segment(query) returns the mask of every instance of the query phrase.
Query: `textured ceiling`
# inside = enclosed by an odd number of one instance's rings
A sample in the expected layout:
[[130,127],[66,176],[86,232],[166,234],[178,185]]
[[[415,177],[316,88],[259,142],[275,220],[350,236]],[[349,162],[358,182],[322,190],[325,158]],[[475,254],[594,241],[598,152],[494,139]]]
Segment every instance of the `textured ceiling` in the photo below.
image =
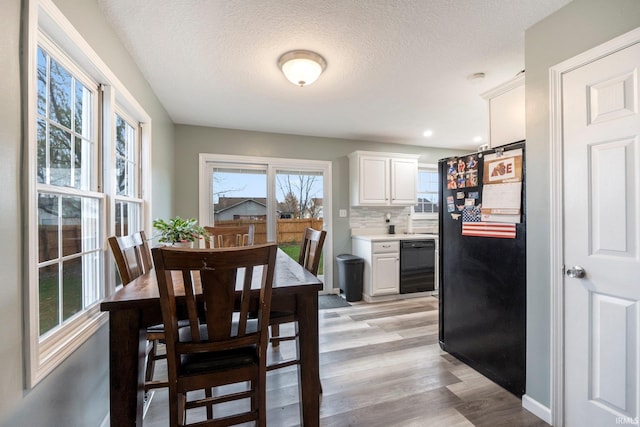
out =
[[[566,4],[570,0],[326,0],[98,0],[101,8],[175,123],[226,128],[432,146],[471,149],[481,144],[472,140],[474,136],[488,137],[488,115],[486,102],[480,94],[511,79],[524,68],[524,30]],[[321,54],[327,60],[327,69],[313,85],[301,88],[288,83],[276,65],[280,54],[295,49],[309,49]],[[483,81],[473,82],[466,78],[477,71],[487,74]],[[422,136],[427,128],[435,133],[429,139]]]

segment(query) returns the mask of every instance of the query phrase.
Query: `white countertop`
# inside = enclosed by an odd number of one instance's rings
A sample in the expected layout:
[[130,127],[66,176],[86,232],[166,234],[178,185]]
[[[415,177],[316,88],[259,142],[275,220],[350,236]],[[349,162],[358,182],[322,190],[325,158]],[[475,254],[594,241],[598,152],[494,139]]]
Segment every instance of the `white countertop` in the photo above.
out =
[[385,234],[363,235],[352,235],[352,238],[364,240],[369,241],[385,241],[408,240],[424,240],[435,239],[439,238],[437,234],[424,234],[420,233],[410,234],[399,233],[397,234]]

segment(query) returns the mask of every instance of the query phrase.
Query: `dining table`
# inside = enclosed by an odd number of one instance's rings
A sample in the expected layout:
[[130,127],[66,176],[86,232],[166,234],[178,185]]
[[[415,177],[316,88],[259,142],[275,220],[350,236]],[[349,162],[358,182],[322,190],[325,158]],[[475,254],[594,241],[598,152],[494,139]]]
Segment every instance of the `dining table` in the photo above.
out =
[[[162,323],[160,300],[155,270],[151,269],[103,300],[100,305],[101,311],[109,312],[109,365],[110,387],[110,425],[114,427],[143,426],[145,357],[147,344],[146,327]],[[298,371],[300,412],[301,424],[305,426],[319,426],[320,397],[318,323],[318,293],[323,287],[322,282],[285,253],[279,249],[276,258],[273,283],[271,310],[279,312],[291,312],[297,315],[300,365]],[[176,282],[176,294],[184,294]],[[196,293],[202,292],[196,285]],[[178,304],[185,301],[178,299]]]

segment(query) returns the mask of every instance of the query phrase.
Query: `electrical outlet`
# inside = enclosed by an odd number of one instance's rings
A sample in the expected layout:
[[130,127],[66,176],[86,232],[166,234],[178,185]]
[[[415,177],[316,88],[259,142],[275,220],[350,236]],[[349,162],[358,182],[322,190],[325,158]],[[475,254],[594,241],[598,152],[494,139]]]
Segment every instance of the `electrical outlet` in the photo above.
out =
[[339,209],[339,217],[347,217],[347,210],[345,209]]

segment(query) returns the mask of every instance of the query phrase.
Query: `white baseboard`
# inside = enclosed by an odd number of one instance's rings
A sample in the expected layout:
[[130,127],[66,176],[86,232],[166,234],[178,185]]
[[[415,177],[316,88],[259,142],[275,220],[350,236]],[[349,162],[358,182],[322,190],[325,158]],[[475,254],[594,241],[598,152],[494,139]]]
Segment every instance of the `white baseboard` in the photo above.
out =
[[522,396],[522,404],[523,408],[527,410],[533,414],[547,423],[551,425],[551,421],[552,417],[550,408],[547,407],[538,402],[527,395]]

